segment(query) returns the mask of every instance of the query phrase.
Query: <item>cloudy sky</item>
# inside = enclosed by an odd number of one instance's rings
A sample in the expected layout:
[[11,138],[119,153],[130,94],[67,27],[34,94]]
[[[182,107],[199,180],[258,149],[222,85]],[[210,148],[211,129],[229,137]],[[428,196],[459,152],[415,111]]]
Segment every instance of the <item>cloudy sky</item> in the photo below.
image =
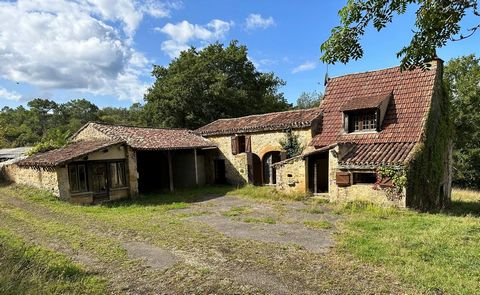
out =
[[[234,0],[171,0],[77,0],[71,1],[53,0],[0,1],[0,106],[16,106],[36,97],[48,98],[60,102],[76,98],[88,98],[100,106],[128,106],[133,102],[142,102],[144,90],[153,82],[150,73],[152,64],[166,65],[182,51],[192,45],[199,47],[218,41],[227,43],[234,38],[249,48],[249,57],[260,70],[274,72],[288,83],[282,90],[289,101],[294,102],[302,91],[323,91],[323,80],[327,67],[319,62],[321,43],[327,38],[332,27],[338,24],[337,12],[346,1]],[[368,31],[363,41],[365,52],[364,59],[345,65],[328,66],[330,76],[394,66],[399,64],[395,54],[409,40],[414,22],[413,10],[398,18],[396,23],[380,33]],[[438,52],[444,60],[464,54],[475,53],[480,56],[479,45],[480,36],[476,35],[468,40],[460,42],[452,42]],[[473,20],[466,19],[464,23],[467,27]]]

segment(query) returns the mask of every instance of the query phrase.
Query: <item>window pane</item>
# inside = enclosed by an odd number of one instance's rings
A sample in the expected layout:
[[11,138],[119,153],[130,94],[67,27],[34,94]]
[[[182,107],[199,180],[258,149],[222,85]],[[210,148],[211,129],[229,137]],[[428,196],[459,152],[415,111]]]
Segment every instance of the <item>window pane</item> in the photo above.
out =
[[117,162],[113,163],[110,163],[110,184],[111,188],[115,188],[124,187],[126,186],[125,167],[125,164],[122,162]]
[[118,187],[119,183],[118,185],[117,165],[117,163],[110,163],[110,185],[113,189],[114,188]]
[[71,191],[74,192],[79,190],[78,182],[77,167],[76,165],[72,165],[70,166],[69,167],[69,179]]
[[118,165],[117,169],[119,174],[119,183],[122,187],[126,186],[126,181],[125,168],[125,164],[123,162],[119,162]]
[[85,165],[78,165],[78,190],[81,191],[87,191],[87,185],[86,172]]

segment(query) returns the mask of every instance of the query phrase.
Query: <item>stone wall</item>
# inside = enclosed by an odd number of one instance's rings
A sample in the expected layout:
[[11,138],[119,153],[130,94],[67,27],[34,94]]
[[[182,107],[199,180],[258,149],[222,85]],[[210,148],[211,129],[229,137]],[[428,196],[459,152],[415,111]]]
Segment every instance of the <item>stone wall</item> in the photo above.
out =
[[[45,189],[49,191],[58,197],[65,197],[60,195],[59,180],[57,176],[57,169],[31,168],[26,168],[20,167],[15,164],[11,164],[3,167],[2,173],[6,180],[14,183],[32,186],[38,188]],[[64,192],[64,186],[62,186],[62,195]],[[60,181],[64,175],[61,173]],[[68,183],[68,177],[67,180]]]
[[83,129],[81,130],[70,140],[75,141],[85,140],[100,139],[111,139],[107,135],[99,131],[90,125],[88,125]]
[[130,192],[129,190],[130,197],[134,198],[138,196],[139,194],[138,183],[138,179],[139,175],[137,169],[137,156],[136,151],[131,148],[132,147],[127,146],[126,148],[127,168],[126,166],[127,170],[126,172],[128,176],[129,180],[129,184]]
[[399,200],[389,200],[389,199],[385,190],[375,187],[374,184],[355,184],[345,187],[339,187],[336,183],[336,172],[340,171],[338,163],[338,156],[343,154],[342,153],[337,146],[335,148],[329,151],[329,197],[332,202],[345,202],[357,200],[366,201],[384,205],[401,207],[405,207],[405,195]]
[[[219,157],[225,160],[226,178],[229,183],[236,185],[244,184],[248,182],[248,175],[247,154],[243,153],[235,155],[232,154],[231,143],[231,135],[225,135],[223,136],[216,136],[206,137],[217,145],[219,149]],[[251,136],[251,148],[253,153],[255,153],[261,160],[265,154],[272,151],[282,151],[282,148],[279,142],[286,137],[286,133],[282,131],[273,131],[269,132],[260,132],[245,134]],[[304,129],[294,130],[293,133],[298,135],[302,146],[307,147],[312,138],[311,132],[310,128]]]
[[422,141],[416,145],[415,149],[408,166],[407,177],[408,182],[407,189],[407,206],[413,208],[421,210],[437,210],[445,207],[449,205],[451,199],[452,157],[452,132],[453,128],[450,119],[450,102],[445,92],[442,79],[443,75],[443,66],[441,61],[436,61],[437,65],[432,70],[437,70],[437,77],[429,110],[424,122],[425,126],[423,131],[424,135]]
[[305,160],[301,157],[297,157],[292,159],[287,160],[275,165],[276,169],[276,188],[281,191],[288,194],[303,193],[308,193],[307,181],[307,177],[306,164]]

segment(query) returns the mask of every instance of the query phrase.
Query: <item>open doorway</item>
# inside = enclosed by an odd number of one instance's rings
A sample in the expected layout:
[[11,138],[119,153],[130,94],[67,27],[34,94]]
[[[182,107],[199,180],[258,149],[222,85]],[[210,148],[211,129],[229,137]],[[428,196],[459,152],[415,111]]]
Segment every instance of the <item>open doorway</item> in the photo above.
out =
[[314,194],[323,193],[328,193],[328,173],[329,169],[328,164],[328,151],[326,151],[321,153],[315,154],[308,157],[308,181],[309,191]]
[[139,175],[138,184],[140,193],[145,193],[161,191],[169,189],[169,180],[168,160],[166,152],[160,151],[137,151],[137,170]]
[[273,164],[279,162],[281,158],[279,150],[266,153],[263,157],[263,184],[266,185],[271,185],[276,184],[276,170],[273,166]]

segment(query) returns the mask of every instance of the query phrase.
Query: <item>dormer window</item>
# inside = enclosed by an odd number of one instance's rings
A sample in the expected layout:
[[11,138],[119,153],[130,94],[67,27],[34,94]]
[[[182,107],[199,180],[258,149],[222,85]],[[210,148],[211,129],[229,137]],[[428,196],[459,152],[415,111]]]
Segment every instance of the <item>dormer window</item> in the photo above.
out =
[[367,131],[375,131],[378,129],[377,122],[377,110],[361,110],[359,111],[355,111],[346,113],[346,116],[348,116],[348,133],[354,132]]
[[373,96],[359,97],[354,97],[349,100],[341,107],[340,111],[343,112],[343,117],[344,121],[343,128],[345,133],[381,131],[382,122],[385,117],[389,103],[393,96],[393,91]]

